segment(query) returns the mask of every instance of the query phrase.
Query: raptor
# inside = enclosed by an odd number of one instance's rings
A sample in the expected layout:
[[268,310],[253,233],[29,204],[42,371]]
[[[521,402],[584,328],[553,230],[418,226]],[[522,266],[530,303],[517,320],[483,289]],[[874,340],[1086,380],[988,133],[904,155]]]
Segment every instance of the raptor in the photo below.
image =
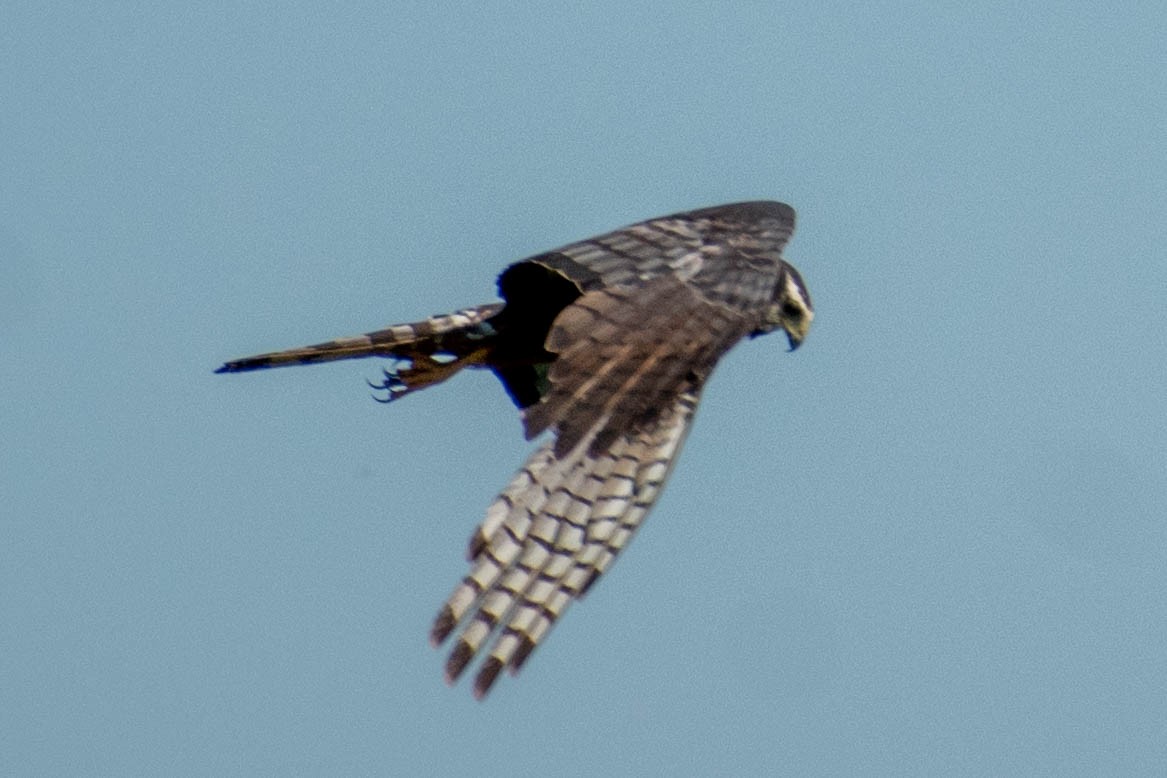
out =
[[705,382],[718,362],[738,341],[782,329],[793,351],[806,336],[814,315],[810,296],[799,272],[781,254],[795,227],[794,209],[775,201],[730,203],[649,220],[519,261],[502,271],[497,286],[502,300],[353,337],[230,361],[215,372],[227,373],[353,358],[382,357],[392,360],[376,387],[386,403],[445,380],[466,367],[494,371],[521,413],[526,439],[550,433],[489,508],[468,546],[469,571],[439,611],[430,634],[436,647],[458,632],[444,669],[450,684],[481,654],[473,694],[484,697],[504,668],[516,673],[571,603],[584,595],[630,541],[659,495],[689,429]]

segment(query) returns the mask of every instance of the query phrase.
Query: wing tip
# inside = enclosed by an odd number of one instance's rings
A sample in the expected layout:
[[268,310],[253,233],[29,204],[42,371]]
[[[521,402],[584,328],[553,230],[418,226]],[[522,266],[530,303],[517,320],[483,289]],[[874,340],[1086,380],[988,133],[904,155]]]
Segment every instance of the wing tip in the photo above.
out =
[[445,680],[448,685],[452,685],[456,682],[473,658],[475,652],[474,648],[464,641],[459,641],[448,657],[445,669]]
[[521,641],[510,661],[510,671],[512,675],[517,675],[537,644],[529,635],[523,634],[521,637]]
[[435,620],[431,628],[430,639],[431,646],[438,649],[457,625],[457,620],[449,604],[445,604],[442,608]]
[[491,655],[482,665],[476,677],[472,693],[476,700],[483,700],[488,694],[504,666],[503,660]]

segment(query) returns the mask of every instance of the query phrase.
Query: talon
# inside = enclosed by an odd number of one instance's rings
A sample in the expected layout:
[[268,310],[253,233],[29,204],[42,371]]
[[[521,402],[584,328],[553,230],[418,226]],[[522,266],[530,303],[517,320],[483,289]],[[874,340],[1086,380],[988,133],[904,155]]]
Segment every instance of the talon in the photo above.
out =
[[431,354],[423,354],[395,359],[391,367],[381,369],[384,376],[383,382],[375,383],[366,379],[366,383],[375,391],[384,391],[389,394],[384,398],[373,396],[378,403],[387,404],[409,393],[443,381],[468,364],[476,363],[476,359],[468,359],[448,351],[438,350]]
[[395,364],[393,367],[381,369],[384,377],[381,382],[375,383],[366,379],[366,383],[375,391],[384,391],[389,394],[383,399],[374,395],[373,400],[385,404],[393,401],[408,391],[409,387],[399,374],[399,368]]

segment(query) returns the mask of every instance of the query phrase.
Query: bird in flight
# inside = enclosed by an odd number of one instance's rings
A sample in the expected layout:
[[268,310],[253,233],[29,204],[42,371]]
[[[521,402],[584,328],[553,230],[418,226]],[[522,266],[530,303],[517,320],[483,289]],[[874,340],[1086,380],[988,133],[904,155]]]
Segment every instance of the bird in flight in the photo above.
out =
[[780,202],[754,201],[711,207],[648,220],[519,261],[506,268],[497,279],[500,301],[352,337],[229,361],[215,372],[227,373],[353,358],[384,357],[393,360],[376,387],[386,403],[443,381],[465,367],[493,370],[520,411],[527,440],[552,432],[491,505],[468,545],[469,571],[441,608],[430,631],[435,648],[459,629],[444,671],[450,684],[482,653],[472,693],[481,700],[504,668],[515,674],[574,599],[581,598],[628,544],[659,495],[689,429],[705,382],[721,357],[740,340],[782,329],[792,351],[804,340],[814,315],[810,296],[798,271],[781,256],[795,226],[795,210]]

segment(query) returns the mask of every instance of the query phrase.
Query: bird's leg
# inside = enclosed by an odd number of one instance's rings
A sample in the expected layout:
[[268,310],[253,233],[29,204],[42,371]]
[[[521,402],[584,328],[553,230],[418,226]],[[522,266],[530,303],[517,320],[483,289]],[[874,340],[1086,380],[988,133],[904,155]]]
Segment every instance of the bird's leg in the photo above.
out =
[[374,397],[376,401],[383,403],[393,402],[407,394],[444,381],[466,366],[484,362],[487,350],[482,348],[463,357],[459,357],[447,351],[436,351],[431,354],[419,353],[404,357],[396,358],[391,366],[383,369],[383,380],[377,383],[367,382],[375,390],[387,392],[386,398]]

